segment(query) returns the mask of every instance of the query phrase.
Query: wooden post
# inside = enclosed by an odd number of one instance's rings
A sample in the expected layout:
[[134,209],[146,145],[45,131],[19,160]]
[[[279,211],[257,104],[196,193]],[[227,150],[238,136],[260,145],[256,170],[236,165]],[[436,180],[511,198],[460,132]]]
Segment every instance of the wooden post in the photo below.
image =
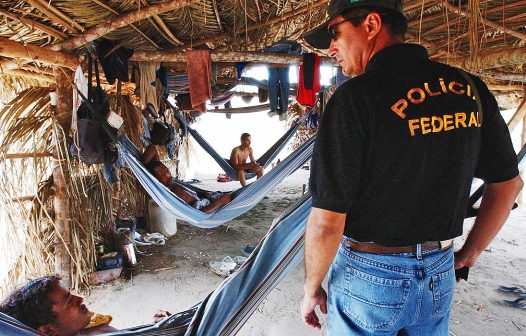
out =
[[[69,155],[62,150],[58,146],[54,150],[54,161],[53,178],[55,189],[53,203],[55,214],[54,219],[56,230],[55,238],[53,243],[55,252],[55,272],[62,277],[63,281],[69,285],[71,282],[71,260],[68,251],[71,242],[70,231],[70,226],[71,220],[69,215],[70,211],[70,205],[66,179],[67,172],[66,167],[62,165],[63,160],[62,155]],[[56,115],[64,113],[72,109],[72,96],[70,82],[73,78],[73,73],[69,70],[56,67],[55,74],[57,85],[57,98]],[[62,131],[54,134],[56,143],[59,144],[64,140]],[[65,133],[69,128],[68,122],[62,121],[61,125]]]

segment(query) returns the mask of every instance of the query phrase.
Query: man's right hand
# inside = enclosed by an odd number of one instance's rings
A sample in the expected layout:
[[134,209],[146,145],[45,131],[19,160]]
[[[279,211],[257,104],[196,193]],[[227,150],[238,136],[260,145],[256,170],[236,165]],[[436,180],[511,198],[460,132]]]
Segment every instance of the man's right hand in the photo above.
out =
[[305,293],[301,306],[301,312],[304,323],[308,325],[317,329],[321,329],[321,325],[318,317],[315,311],[316,306],[320,305],[320,309],[323,314],[327,314],[327,294],[325,290],[320,286],[314,295],[310,295]]

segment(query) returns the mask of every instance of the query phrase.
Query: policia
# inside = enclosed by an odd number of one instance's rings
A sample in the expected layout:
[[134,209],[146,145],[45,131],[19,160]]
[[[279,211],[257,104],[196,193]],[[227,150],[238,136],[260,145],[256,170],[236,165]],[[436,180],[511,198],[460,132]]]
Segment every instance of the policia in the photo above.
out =
[[[313,207],[308,220],[305,239],[306,275],[301,309],[304,323],[317,328],[322,327],[315,311],[316,305],[327,314],[328,335],[448,335],[450,310],[455,284],[454,268],[471,267],[502,227],[523,184],[518,174],[517,161],[506,125],[501,116],[495,99],[480,79],[452,67],[429,60],[426,49],[419,45],[403,43],[407,25],[400,0],[332,0],[327,7],[327,21],[303,37],[312,47],[323,49],[340,64],[345,75],[354,77],[340,85],[328,103],[318,132],[312,161],[310,183]],[[487,184],[475,224],[463,247],[454,255],[452,239],[461,235],[472,180],[474,176],[483,179]],[[328,297],[321,284],[328,270]]]

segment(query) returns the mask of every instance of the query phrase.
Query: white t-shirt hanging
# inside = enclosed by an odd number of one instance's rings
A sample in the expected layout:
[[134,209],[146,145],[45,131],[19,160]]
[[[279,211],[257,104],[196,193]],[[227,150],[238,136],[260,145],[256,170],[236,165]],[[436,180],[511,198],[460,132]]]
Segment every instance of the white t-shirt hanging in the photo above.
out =
[[[87,79],[84,75],[83,70],[79,64],[75,72],[74,79],[74,83],[80,92],[86,97],[88,96],[88,83]],[[79,107],[83,101],[82,97],[78,94],[77,90],[73,90],[73,106],[72,117],[71,130],[77,132],[77,112]]]

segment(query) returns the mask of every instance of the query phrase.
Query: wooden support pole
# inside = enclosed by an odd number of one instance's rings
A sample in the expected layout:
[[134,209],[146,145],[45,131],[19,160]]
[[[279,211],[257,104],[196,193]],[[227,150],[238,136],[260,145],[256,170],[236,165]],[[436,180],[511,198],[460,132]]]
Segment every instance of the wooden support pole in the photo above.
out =
[[[522,122],[521,142],[521,144],[522,144],[526,143],[526,113],[523,117]],[[522,193],[521,191],[520,197],[518,203],[522,205],[526,205],[526,188],[523,188]],[[522,179],[526,181],[526,168],[524,167],[523,167],[521,173]]]
[[132,11],[95,27],[87,30],[80,36],[64,41],[51,47],[54,51],[63,50],[74,49],[86,44],[115,30],[135,22],[148,18],[152,16],[179,9],[194,3],[198,2],[198,0],[172,0],[160,3]]
[[[53,199],[54,212],[55,214],[54,220],[56,231],[53,244],[55,253],[55,272],[61,276],[64,282],[69,285],[71,282],[71,260],[68,251],[71,242],[70,229],[70,207],[69,196],[67,190],[66,175],[68,172],[62,164],[59,153],[62,152],[59,148],[55,148],[54,159],[53,180],[55,188],[55,193]],[[56,113],[60,114],[72,110],[72,98],[70,86],[70,82],[73,78],[73,73],[66,69],[55,68],[55,72],[57,83],[57,100]],[[56,143],[61,143],[63,140],[61,131],[54,134]]]
[[[212,62],[248,62],[282,64],[298,64],[302,62],[302,56],[290,55],[273,53],[251,52],[217,52],[211,51],[211,58]],[[167,62],[177,62],[186,63],[186,51],[159,51],[155,52],[141,51],[136,51],[130,60],[133,61],[144,61]],[[334,59],[326,57],[322,57],[321,62],[327,64],[336,64]]]
[[18,42],[10,40],[4,37],[0,37],[0,56],[31,61],[37,61],[47,65],[58,66],[74,69],[78,66],[79,62],[77,58],[71,55],[61,52],[51,50],[47,48],[29,44],[24,45]]
[[5,159],[17,159],[38,158],[49,157],[53,156],[53,154],[49,152],[37,152],[33,153],[14,153],[6,154],[0,157],[0,158]]
[[512,117],[508,123],[508,127],[511,134],[514,130],[518,125],[521,120],[526,116],[526,96],[525,96]]

